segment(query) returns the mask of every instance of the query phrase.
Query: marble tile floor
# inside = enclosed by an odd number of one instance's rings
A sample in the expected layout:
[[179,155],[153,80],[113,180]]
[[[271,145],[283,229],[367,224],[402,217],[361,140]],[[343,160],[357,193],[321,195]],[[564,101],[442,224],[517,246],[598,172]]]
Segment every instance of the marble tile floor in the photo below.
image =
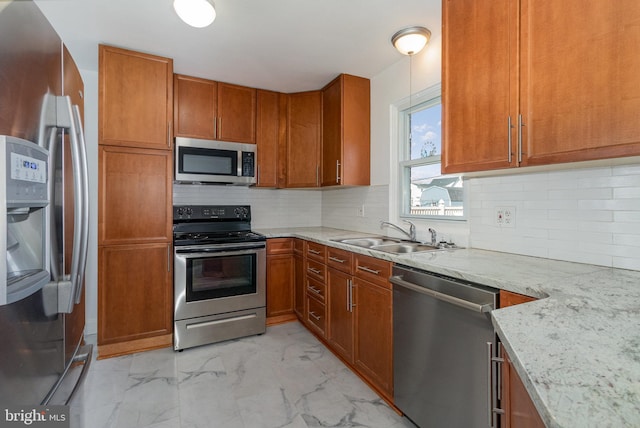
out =
[[265,334],[175,352],[169,348],[102,360],[94,360],[85,380],[71,404],[71,428],[277,428],[336,427],[409,428],[415,425],[398,415],[323,345],[299,323],[293,322],[268,328]]

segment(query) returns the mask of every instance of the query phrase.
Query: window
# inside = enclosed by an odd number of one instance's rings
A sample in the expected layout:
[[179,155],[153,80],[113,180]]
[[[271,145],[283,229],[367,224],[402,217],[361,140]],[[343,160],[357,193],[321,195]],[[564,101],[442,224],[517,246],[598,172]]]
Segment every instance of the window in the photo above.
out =
[[399,144],[400,148],[399,159],[401,206],[400,214],[403,217],[420,217],[456,219],[464,219],[463,200],[463,180],[461,176],[441,176],[441,120],[442,114],[440,90],[439,86],[427,91],[426,96],[421,96],[422,101],[416,105],[399,111]]

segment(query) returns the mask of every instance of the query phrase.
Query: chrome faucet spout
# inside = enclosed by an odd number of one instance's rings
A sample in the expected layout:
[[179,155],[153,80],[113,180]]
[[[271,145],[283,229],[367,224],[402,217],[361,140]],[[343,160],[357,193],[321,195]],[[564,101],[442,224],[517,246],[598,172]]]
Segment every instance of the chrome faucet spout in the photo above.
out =
[[390,222],[385,221],[381,221],[380,223],[380,227],[381,229],[385,227],[386,226],[391,227],[397,230],[407,236],[412,241],[416,241],[416,230],[415,226],[412,222],[405,220],[402,221],[405,222],[409,224],[410,225],[409,232],[406,231],[399,226],[396,225]]

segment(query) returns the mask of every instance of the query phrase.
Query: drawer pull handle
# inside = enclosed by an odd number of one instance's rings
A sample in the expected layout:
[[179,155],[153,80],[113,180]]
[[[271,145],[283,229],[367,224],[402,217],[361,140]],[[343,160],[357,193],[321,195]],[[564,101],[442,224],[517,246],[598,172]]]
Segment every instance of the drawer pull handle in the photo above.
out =
[[308,268],[308,271],[313,273],[317,275],[319,275],[323,272],[322,271],[312,268]]
[[310,249],[308,249],[308,252],[314,254],[318,255],[322,253],[321,252],[316,250]]
[[321,317],[315,314],[315,312],[311,311],[310,310],[309,315],[317,321],[320,321]]
[[315,293],[319,295],[322,295],[322,291],[321,290],[316,288],[312,286],[309,286],[308,289]]
[[358,269],[363,271],[367,272],[377,275],[381,274],[379,270],[374,270],[364,266],[358,266]]
[[329,259],[338,263],[344,263],[347,261],[345,260],[339,259],[335,257],[329,256]]

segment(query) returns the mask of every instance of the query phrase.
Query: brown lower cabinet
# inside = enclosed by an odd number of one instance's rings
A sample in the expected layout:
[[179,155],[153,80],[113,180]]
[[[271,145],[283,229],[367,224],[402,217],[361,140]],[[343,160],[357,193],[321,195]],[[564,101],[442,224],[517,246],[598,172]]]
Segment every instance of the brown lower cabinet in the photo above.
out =
[[354,318],[355,339],[354,344],[354,363],[358,370],[372,383],[378,386],[388,399],[392,400],[393,395],[392,328],[392,322],[393,318],[392,309],[393,294],[390,286],[383,287],[355,277],[354,282],[354,299],[355,303]]
[[[339,249],[328,247],[312,242],[305,241],[305,249],[302,256],[304,268],[296,278],[304,283],[305,299],[301,321],[337,355],[384,398],[390,403],[393,403],[392,328],[392,290],[388,279],[393,265],[389,262]],[[296,283],[296,289],[303,289],[300,285]]]
[[[131,347],[138,351],[171,344],[173,295],[172,280],[172,245],[165,243],[99,246],[99,273],[98,342],[101,346],[101,356],[112,356],[128,352]],[[137,344],[127,348],[124,344],[120,347],[113,345],[133,341]]]
[[[522,381],[515,370],[508,355],[502,346],[500,348],[501,356],[504,360],[502,367],[502,381],[500,386],[502,390],[501,397],[501,407],[504,412],[501,416],[501,428],[544,428],[545,426],[530,397]],[[532,301],[537,299],[531,297],[503,290],[500,290],[500,307],[502,308]]]
[[502,394],[501,407],[505,413],[501,415],[501,428],[544,428],[545,426],[530,397],[522,381],[516,372],[506,351],[501,347],[502,358],[504,359],[502,370]]
[[266,308],[267,324],[270,325],[295,319],[294,310],[294,282],[295,278],[294,241],[292,238],[276,238],[267,240],[267,297]]
[[305,281],[304,258],[304,240],[295,238],[294,241],[294,311],[299,319],[304,319],[305,298]]

